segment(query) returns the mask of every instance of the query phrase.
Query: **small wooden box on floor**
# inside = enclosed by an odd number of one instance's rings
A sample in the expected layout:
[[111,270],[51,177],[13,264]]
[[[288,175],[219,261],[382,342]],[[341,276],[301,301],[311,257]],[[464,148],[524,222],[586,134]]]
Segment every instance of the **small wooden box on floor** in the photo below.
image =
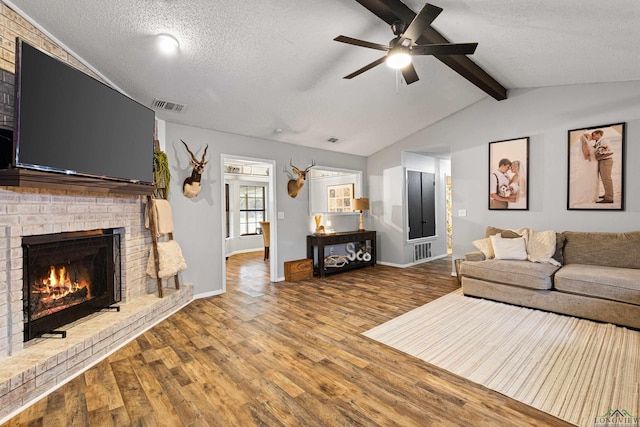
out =
[[311,259],[299,259],[301,260],[288,261],[284,263],[285,279],[287,281],[294,281],[307,279],[311,279],[313,276],[313,265]]

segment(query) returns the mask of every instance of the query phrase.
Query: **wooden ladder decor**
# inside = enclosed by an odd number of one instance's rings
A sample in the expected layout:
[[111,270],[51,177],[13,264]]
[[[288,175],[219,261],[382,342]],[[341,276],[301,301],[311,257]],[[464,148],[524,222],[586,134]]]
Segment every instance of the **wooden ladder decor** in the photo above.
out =
[[[154,209],[153,204],[153,199],[151,196],[147,196],[147,204],[149,223],[149,227],[152,238],[152,249],[154,258],[157,286],[159,297],[163,298],[163,291],[162,280],[159,275],[160,267],[160,261],[158,249],[159,235],[155,217],[150,210]],[[180,289],[180,283],[177,271],[173,277],[176,289]],[[169,240],[173,240],[173,232],[165,234]]]

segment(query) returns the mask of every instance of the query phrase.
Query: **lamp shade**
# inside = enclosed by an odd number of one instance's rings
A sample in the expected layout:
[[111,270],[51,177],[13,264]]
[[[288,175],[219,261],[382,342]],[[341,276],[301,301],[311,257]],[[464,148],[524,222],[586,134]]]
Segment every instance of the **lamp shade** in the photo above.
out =
[[358,199],[354,199],[354,204],[353,206],[355,211],[362,211],[369,210],[369,199],[367,198],[356,198]]

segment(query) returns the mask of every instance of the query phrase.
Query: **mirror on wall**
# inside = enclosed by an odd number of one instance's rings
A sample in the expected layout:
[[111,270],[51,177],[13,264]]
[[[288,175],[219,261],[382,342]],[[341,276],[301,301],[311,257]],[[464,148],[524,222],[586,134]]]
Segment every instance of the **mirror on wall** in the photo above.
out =
[[309,198],[310,214],[327,214],[336,215],[353,214],[353,199],[362,197],[362,171],[336,168],[321,166],[315,166],[310,171],[310,176],[306,179],[309,186]]

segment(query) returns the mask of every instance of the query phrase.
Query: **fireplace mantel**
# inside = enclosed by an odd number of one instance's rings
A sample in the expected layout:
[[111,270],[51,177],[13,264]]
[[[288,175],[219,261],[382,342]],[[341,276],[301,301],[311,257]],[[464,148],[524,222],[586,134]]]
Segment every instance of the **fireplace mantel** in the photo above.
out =
[[151,195],[155,186],[148,184],[127,182],[75,175],[71,175],[60,173],[39,171],[26,169],[13,168],[9,169],[0,169],[0,186],[15,187],[41,188],[87,192],[95,192],[111,194]]

